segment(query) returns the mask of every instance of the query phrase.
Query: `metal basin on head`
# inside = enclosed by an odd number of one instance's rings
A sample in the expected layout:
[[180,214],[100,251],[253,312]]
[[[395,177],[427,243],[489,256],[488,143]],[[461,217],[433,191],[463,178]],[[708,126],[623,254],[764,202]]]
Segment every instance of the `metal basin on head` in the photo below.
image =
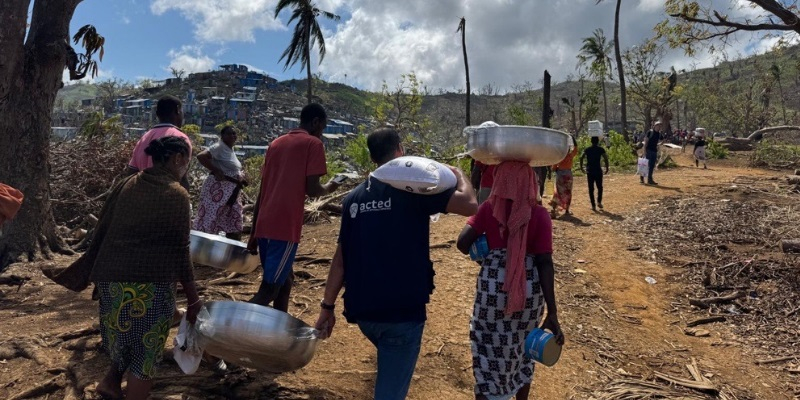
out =
[[488,165],[499,164],[504,161],[517,161],[526,162],[533,167],[554,165],[563,160],[572,148],[572,140],[567,133],[549,128],[526,126],[471,126],[464,129],[464,133],[467,138],[467,153],[474,159]]
[[316,330],[297,318],[272,308],[244,302],[222,301],[213,301],[205,304],[210,319],[202,319],[198,317],[197,328],[199,336],[199,342],[206,352],[233,364],[275,373],[281,373],[297,370],[308,364],[314,355],[318,340]]
[[249,253],[244,243],[217,235],[191,230],[190,233],[190,250],[192,262],[199,264],[234,272],[246,274],[254,271],[260,263],[260,258]]

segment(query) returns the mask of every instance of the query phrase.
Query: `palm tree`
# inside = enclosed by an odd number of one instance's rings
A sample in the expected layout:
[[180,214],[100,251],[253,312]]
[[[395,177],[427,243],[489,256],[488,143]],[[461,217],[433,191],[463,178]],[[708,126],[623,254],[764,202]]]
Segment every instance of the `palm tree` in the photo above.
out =
[[592,37],[583,38],[583,44],[577,57],[580,65],[588,65],[590,74],[601,81],[603,95],[604,123],[608,124],[608,117],[606,87],[605,82],[606,78],[610,77],[611,67],[611,60],[609,56],[611,52],[613,44],[612,42],[608,42],[602,29],[596,29],[593,33]]
[[778,64],[774,62],[770,69],[771,74],[773,78],[774,78],[778,85],[781,103],[783,119],[783,123],[785,124],[787,123],[786,114],[786,110],[784,102],[784,97],[782,89],[782,85],[781,80],[782,70]]
[[298,62],[307,70],[307,97],[308,103],[312,103],[312,77],[310,64],[311,50],[314,44],[318,45],[321,64],[326,52],[323,34],[317,21],[317,17],[321,15],[328,19],[336,21],[340,20],[340,16],[327,11],[320,10],[316,5],[309,0],[280,0],[275,9],[275,18],[277,18],[280,12],[288,7],[293,9],[291,16],[286,25],[296,21],[295,27],[291,42],[282,54],[280,60],[285,60],[284,71]]
[[471,126],[470,117],[470,99],[471,95],[470,82],[468,61],[467,54],[465,34],[465,27],[466,21],[464,17],[461,17],[457,32],[461,32],[462,36],[462,46],[465,66],[466,82],[466,126]]

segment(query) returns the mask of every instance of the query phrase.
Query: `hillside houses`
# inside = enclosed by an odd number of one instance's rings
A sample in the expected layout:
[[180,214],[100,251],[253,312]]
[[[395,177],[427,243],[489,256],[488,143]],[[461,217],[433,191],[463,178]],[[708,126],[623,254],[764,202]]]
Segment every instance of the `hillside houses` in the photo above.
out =
[[[166,94],[174,95],[183,101],[185,123],[200,125],[203,136],[215,134],[215,126],[230,120],[247,130],[248,142],[241,145],[258,146],[257,148],[248,148],[247,155],[263,151],[269,142],[288,130],[299,126],[299,114],[306,99],[292,91],[291,85],[280,84],[276,79],[257,71],[251,71],[246,65],[230,64],[220,66],[218,70],[190,74],[185,79],[175,78],[159,81],[146,91],[140,88],[124,93],[111,100],[98,98],[83,100],[77,110],[54,110],[54,124],[60,127],[79,126],[85,118],[76,116],[104,111],[106,116],[121,115],[123,123],[130,132],[138,132],[156,123],[156,104],[159,97]],[[329,110],[330,117],[324,140],[332,144],[339,143],[356,132],[355,125],[333,110]]]

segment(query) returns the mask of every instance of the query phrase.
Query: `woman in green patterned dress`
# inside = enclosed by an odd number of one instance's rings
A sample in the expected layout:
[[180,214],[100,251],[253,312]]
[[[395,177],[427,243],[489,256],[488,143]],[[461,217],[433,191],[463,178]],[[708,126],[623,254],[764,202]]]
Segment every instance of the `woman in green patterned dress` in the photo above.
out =
[[151,141],[145,152],[153,158],[154,166],[135,175],[118,186],[109,198],[99,225],[105,227],[95,240],[101,241],[91,276],[99,289],[101,334],[112,363],[108,372],[96,389],[105,398],[122,398],[121,382],[127,370],[127,399],[146,399],[149,395],[156,366],[164,349],[175,308],[176,284],[180,282],[186,295],[188,307],[187,320],[194,322],[202,304],[195,287],[189,250],[189,234],[191,219],[189,195],[179,182],[188,169],[190,154],[188,145],[184,139],[177,137],[166,137]]

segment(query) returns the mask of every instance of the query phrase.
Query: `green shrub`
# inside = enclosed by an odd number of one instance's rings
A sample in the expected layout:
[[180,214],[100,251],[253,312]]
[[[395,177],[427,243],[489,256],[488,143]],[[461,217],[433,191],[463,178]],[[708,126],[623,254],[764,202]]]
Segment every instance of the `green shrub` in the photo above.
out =
[[754,150],[751,154],[751,165],[759,167],[788,168],[800,164],[800,146],[784,145],[778,144],[772,141],[765,140],[757,144]]
[[[609,159],[609,164],[612,169],[626,169],[636,164],[637,158],[630,145],[627,143],[622,135],[614,131],[609,132],[611,144],[610,148],[605,146],[605,142],[601,137],[600,144],[605,149]],[[578,147],[579,151],[574,162],[573,172],[580,172],[579,159],[585,149],[591,146],[591,138],[587,135],[581,135],[578,140]]]
[[360,134],[356,137],[348,142],[344,149],[344,156],[352,165],[356,170],[356,172],[362,175],[366,175],[374,169],[375,165],[371,160],[367,144],[367,136]]
[[727,158],[728,154],[728,149],[723,146],[723,145],[716,141],[710,141],[707,146],[707,153],[709,158],[714,159],[723,159]]
[[261,175],[261,171],[264,161],[264,156],[253,156],[244,160],[243,165],[243,170],[249,182],[248,186],[243,188],[243,192],[253,201],[255,201],[260,189]]

